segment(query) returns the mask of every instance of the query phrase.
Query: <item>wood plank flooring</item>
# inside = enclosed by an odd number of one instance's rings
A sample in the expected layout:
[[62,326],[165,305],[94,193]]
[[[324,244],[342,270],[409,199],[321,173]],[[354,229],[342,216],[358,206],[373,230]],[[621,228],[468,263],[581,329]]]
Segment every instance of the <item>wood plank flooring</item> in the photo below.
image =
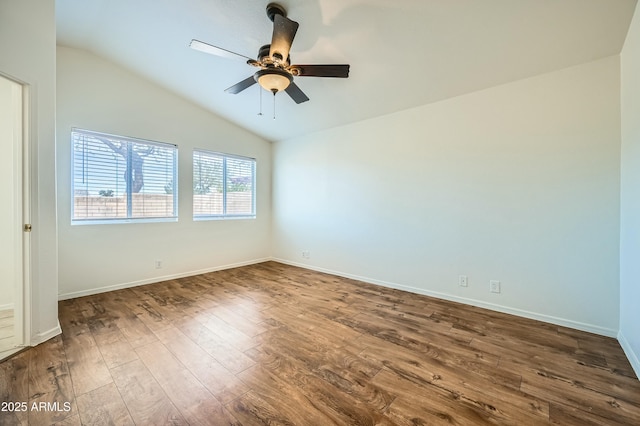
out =
[[0,364],[0,398],[3,403],[26,402],[25,411],[0,411],[1,425],[179,425],[183,424],[204,425],[466,425],[489,424],[530,425],[640,425],[640,384],[616,340],[569,329],[271,262],[64,301],[59,304],[63,334]]

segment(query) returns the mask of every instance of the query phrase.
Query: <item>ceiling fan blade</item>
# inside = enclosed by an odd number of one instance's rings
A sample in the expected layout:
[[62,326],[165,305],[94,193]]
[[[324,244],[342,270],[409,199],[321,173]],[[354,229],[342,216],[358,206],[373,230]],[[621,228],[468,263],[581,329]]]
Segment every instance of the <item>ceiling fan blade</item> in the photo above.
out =
[[243,80],[236,84],[226,89],[225,88],[225,92],[233,94],[236,94],[246,89],[256,83],[256,81],[253,76],[251,76]]
[[287,18],[280,14],[276,14],[273,21],[274,25],[271,45],[270,46],[270,56],[275,59],[279,59],[285,61],[288,59],[290,49],[299,25],[298,23]]
[[309,99],[299,87],[293,82],[291,82],[287,88],[285,90],[286,93],[298,104],[308,101]]
[[298,70],[297,76],[305,77],[325,77],[344,78],[348,78],[349,74],[350,65],[346,64],[342,65],[294,65],[290,68]]
[[236,59],[248,60],[253,61],[253,59],[248,57],[225,49],[194,39],[192,39],[189,46],[193,49],[206,53],[214,55],[231,59]]

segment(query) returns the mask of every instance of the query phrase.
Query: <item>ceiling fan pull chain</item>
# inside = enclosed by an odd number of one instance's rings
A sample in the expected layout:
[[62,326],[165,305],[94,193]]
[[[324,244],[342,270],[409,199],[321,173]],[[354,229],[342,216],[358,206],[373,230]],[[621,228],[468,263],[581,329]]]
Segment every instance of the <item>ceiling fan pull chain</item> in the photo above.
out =
[[276,118],[276,92],[273,92],[273,120],[277,119]]
[[263,89],[259,88],[259,104],[260,106],[258,116],[262,116],[263,115],[262,110],[262,90]]

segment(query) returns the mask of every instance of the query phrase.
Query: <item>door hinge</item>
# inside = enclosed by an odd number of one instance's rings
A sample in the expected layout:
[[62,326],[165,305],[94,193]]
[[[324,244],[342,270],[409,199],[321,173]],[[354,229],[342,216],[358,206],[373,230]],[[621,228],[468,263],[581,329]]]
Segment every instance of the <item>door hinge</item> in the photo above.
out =
[[31,232],[32,230],[32,225],[30,224],[25,224],[24,227],[24,231],[27,232]]

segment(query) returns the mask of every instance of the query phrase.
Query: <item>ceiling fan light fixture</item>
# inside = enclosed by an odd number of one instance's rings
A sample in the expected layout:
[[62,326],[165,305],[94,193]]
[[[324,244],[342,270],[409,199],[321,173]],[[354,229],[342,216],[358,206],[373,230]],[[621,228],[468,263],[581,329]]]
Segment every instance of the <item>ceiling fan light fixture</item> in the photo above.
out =
[[269,69],[264,69],[257,72],[254,77],[261,87],[270,92],[274,93],[284,90],[289,86],[293,79],[291,75],[285,71],[274,68],[269,70]]
[[322,77],[347,78],[349,74],[349,64],[319,65],[291,65],[290,50],[299,26],[297,22],[287,18],[286,10],[281,6],[275,3],[268,3],[267,8],[267,15],[273,23],[273,30],[271,42],[260,47],[256,60],[231,51],[193,39],[190,46],[194,49],[219,56],[240,59],[250,65],[261,69],[251,76],[225,89],[225,93],[237,94],[258,83],[262,88],[274,94],[274,105],[275,103],[275,94],[281,91],[286,91],[287,95],[297,104],[310,100],[293,80],[299,76],[304,77]]

